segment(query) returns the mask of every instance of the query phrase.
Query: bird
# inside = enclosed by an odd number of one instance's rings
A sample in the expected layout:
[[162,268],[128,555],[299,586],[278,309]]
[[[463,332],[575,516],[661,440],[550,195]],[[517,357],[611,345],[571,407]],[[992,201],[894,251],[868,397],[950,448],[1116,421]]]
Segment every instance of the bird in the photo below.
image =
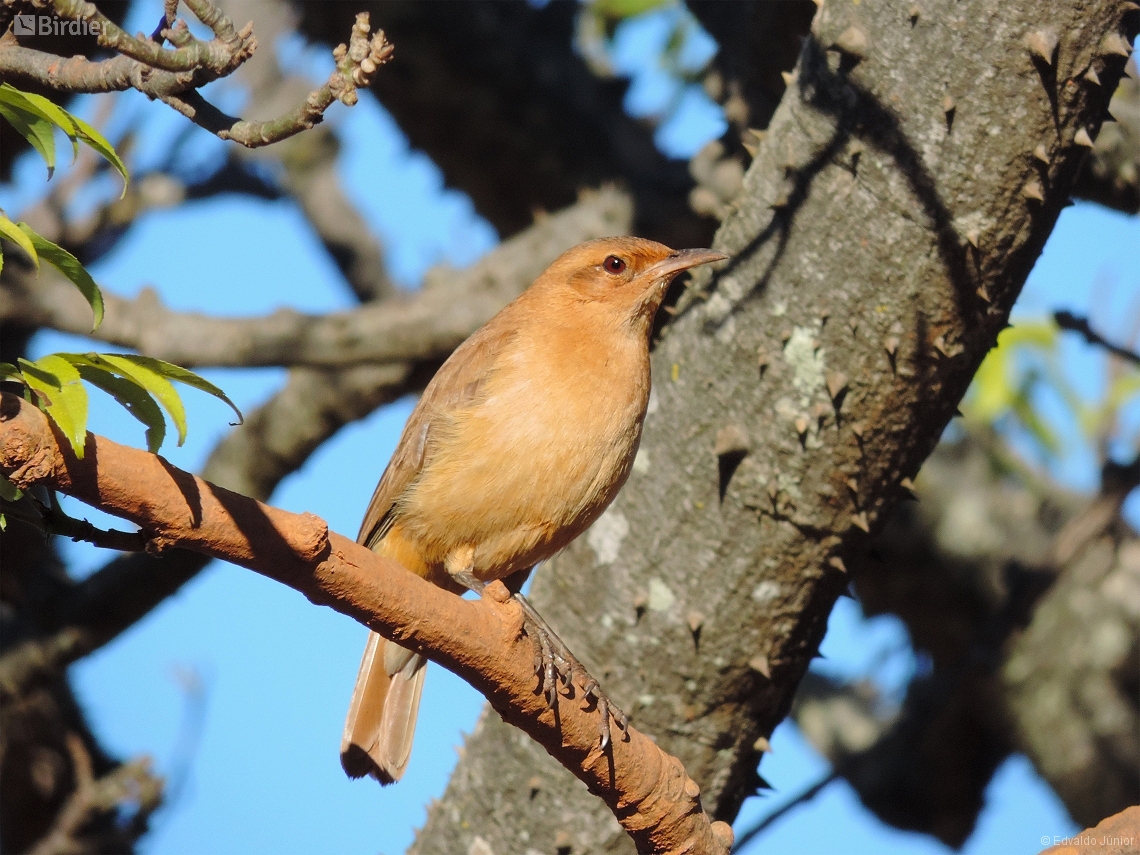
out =
[[[675,250],[654,241],[630,236],[587,241],[564,252],[522,293],[456,349],[429,382],[411,414],[366,511],[357,542],[457,595],[500,578],[516,596],[531,569],[571,542],[601,515],[627,480],[639,444],[650,393],[650,347],[654,318],[674,277],[693,267],[728,258],[710,249]],[[350,778],[371,777],[385,785],[399,780],[408,765],[425,673],[425,658],[371,632],[361,662],[342,736],[341,763]],[[603,747],[609,719],[603,709]]]

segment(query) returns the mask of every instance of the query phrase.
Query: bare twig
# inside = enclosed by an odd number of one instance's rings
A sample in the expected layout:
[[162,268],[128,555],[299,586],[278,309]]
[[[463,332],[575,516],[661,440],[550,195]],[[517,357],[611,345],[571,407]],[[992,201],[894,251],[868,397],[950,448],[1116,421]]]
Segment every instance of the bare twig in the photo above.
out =
[[1089,344],[1098,345],[1102,347],[1112,354],[1135,365],[1140,365],[1140,354],[1115,344],[1109,341],[1092,329],[1087,318],[1076,316],[1066,310],[1061,310],[1054,313],[1054,320],[1060,328],[1076,332],[1082,335]]
[[357,15],[349,46],[340,45],[333,51],[338,66],[322,87],[309,94],[301,105],[277,119],[266,121],[247,121],[228,116],[210,104],[194,89],[181,94],[170,94],[158,97],[192,121],[223,139],[232,140],[250,148],[264,146],[287,138],[320,122],[326,109],[337,99],[350,107],[357,102],[356,88],[368,86],[377,68],[391,57],[392,47],[386,40],[383,31],[378,31],[369,39],[369,13],[363,12]]
[[99,24],[99,43],[152,68],[175,72],[211,72],[213,79],[227,75],[252,55],[258,44],[252,33],[252,22],[236,32],[232,22],[219,8],[206,0],[185,0],[186,4],[200,21],[213,31],[215,38],[207,43],[192,36],[184,20],[178,20],[168,27],[159,29],[160,36],[175,45],[175,50],[165,50],[160,40],[151,40],[142,34],[132,37],[104,15],[91,3],[80,0],[32,0],[40,8],[50,7],[61,18]]
[[127,532],[116,530],[103,530],[85,520],[75,519],[58,510],[51,510],[46,518],[49,533],[61,535],[76,541],[84,541],[106,549],[130,552],[144,551],[145,547],[145,539],[137,532]]
[[158,33],[177,47],[166,51],[159,42],[128,35],[85,0],[53,0],[52,8],[61,17],[98,23],[101,29],[99,44],[118,50],[120,55],[97,63],[78,55],[68,58],[20,46],[9,40],[0,46],[0,76],[18,82],[39,84],[60,92],[87,93],[134,89],[164,102],[213,134],[249,147],[260,147],[290,137],[321,122],[324,112],[336,100],[350,106],[357,102],[357,87],[367,87],[378,67],[389,59],[393,50],[382,30],[370,35],[369,14],[359,13],[348,43],[333,50],[337,66],[323,86],[309,94],[298,107],[273,120],[247,122],[225,114],[202,98],[197,88],[231,73],[251,56],[257,45],[250,23],[236,32],[231,21],[207,0],[191,0],[186,4],[217,36],[207,43],[195,38],[182,19]]
[[739,835],[732,849],[733,853],[742,852],[750,842],[777,821],[795,808],[810,801],[840,776],[838,770],[832,770],[787,802],[762,818]]
[[285,512],[215,486],[174,467],[154,455],[87,434],[87,452],[81,461],[53,431],[43,412],[7,392],[0,402],[0,471],[23,489],[42,483],[137,524],[147,534],[149,549],[184,548],[244,566],[300,591],[315,603],[327,605],[455,672],[481,691],[503,718],[525,731],[604,800],[641,849],[662,853],[727,853],[733,838],[727,823],[711,821],[700,806],[700,790],[677,761],[632,727],[604,753],[598,746],[597,708],[585,699],[584,685],[574,685],[552,710],[535,686],[532,644],[522,631],[522,611],[501,582],[489,585],[478,603],[454,596],[329,529],[317,516]]

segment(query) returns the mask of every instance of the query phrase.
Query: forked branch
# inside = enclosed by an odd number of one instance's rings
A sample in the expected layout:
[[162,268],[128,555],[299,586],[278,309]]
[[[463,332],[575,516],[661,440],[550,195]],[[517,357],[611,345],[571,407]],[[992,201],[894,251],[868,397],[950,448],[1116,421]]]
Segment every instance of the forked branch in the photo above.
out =
[[[277,118],[264,121],[247,121],[225,114],[210,103],[197,91],[201,86],[232,73],[251,57],[257,46],[251,23],[236,31],[232,21],[208,0],[186,0],[188,6],[213,32],[216,38],[203,42],[192,35],[184,20],[174,18],[176,2],[167,3],[167,14],[153,36],[130,36],[85,0],[36,0],[36,6],[52,9],[60,18],[81,21],[98,32],[99,45],[118,51],[118,56],[97,62],[78,55],[67,58],[19,45],[11,32],[0,39],[0,78],[24,85],[33,84],[68,93],[95,93],[135,89],[153,99],[159,99],[216,136],[253,148],[280,141],[316,125],[335,100],[350,106],[357,102],[357,87],[368,87],[378,67],[389,60],[393,51],[382,30],[370,34],[369,13],[358,13],[347,45],[341,44],[333,51],[336,67],[322,87],[309,93],[300,105]],[[169,50],[163,46],[168,40],[175,47]]]

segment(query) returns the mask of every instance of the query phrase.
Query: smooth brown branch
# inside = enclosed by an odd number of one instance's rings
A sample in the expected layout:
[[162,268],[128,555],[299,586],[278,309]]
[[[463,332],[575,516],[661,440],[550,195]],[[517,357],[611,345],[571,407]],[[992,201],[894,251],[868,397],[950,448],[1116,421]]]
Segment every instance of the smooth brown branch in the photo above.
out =
[[[533,671],[533,648],[522,630],[522,611],[501,583],[490,584],[480,602],[464,601],[328,529],[324,522],[311,514],[291,514],[213,485],[167,463],[163,458],[87,433],[84,459],[77,459],[66,442],[55,433],[43,413],[14,394],[0,397],[0,471],[23,489],[40,483],[139,525],[152,552],[178,547],[244,566],[298,590],[315,603],[327,605],[408,648],[429,657],[470,682],[505,719],[528,734],[602,798],[641,850],[662,853],[728,853],[733,835],[727,823],[712,822],[702,809],[699,788],[677,761],[632,727],[604,753],[598,748],[598,711],[589,704],[560,703],[556,716],[537,689]],[[575,686],[574,697],[583,697],[583,686]]]

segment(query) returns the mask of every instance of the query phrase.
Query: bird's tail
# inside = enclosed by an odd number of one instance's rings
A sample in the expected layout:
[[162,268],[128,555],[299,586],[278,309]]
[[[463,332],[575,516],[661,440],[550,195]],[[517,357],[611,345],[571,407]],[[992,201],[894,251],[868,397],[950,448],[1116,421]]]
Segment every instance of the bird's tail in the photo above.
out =
[[341,763],[346,773],[353,778],[370,775],[384,785],[398,781],[405,771],[410,754],[426,668],[426,659],[371,632],[364,653],[351,700],[341,744]]

